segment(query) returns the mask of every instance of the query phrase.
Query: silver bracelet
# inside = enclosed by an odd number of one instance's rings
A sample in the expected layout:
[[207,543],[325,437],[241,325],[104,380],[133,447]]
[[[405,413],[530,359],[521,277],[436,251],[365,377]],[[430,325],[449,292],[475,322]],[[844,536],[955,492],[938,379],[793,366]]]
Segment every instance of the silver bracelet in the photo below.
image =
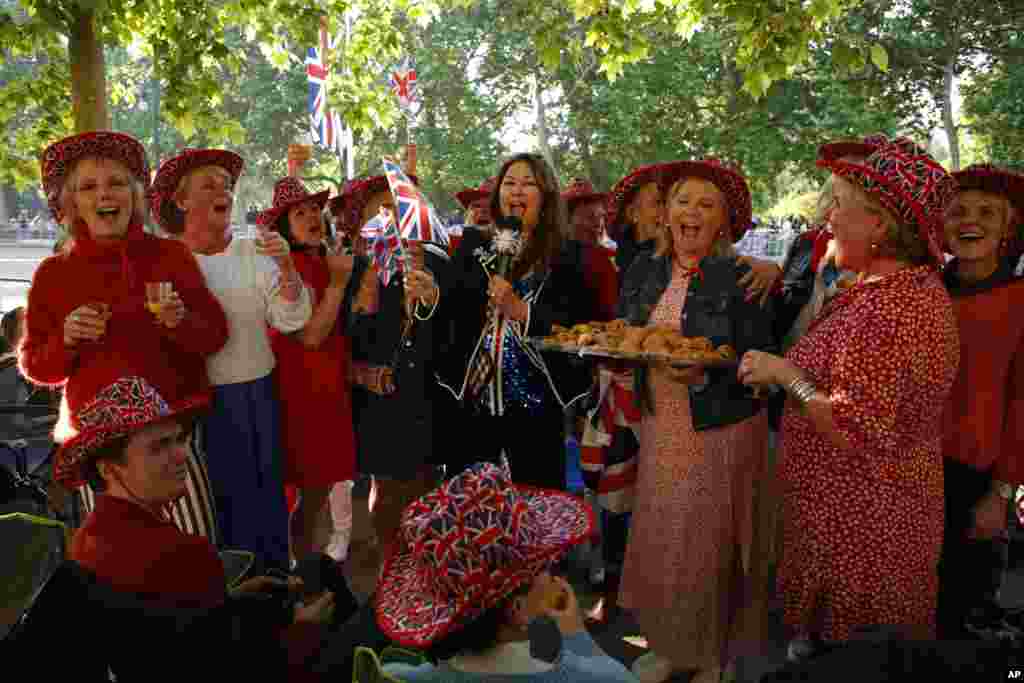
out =
[[799,378],[792,381],[788,386],[789,393],[803,405],[806,405],[813,397],[818,389],[810,382]]

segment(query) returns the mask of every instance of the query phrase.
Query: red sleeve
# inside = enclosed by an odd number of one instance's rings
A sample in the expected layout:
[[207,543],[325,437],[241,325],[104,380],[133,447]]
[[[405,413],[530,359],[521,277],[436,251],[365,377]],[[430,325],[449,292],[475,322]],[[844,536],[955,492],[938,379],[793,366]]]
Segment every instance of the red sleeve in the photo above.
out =
[[183,350],[202,355],[210,355],[220,350],[226,343],[228,336],[228,324],[223,308],[207,287],[202,273],[195,258],[184,245],[174,241],[167,240],[162,250],[169,257],[177,257],[178,266],[173,270],[173,278],[174,288],[181,298],[186,308],[186,317],[176,328],[172,329],[161,326],[164,334]]
[[994,463],[993,472],[994,479],[1014,484],[1024,484],[1024,341],[1022,341],[1012,361],[1008,381],[1005,412],[1003,426],[1003,434],[1000,443],[1000,454]]
[[53,386],[61,384],[72,374],[75,364],[75,354],[66,348],[63,341],[63,310],[59,306],[61,286],[70,280],[70,270],[59,257],[50,257],[42,262],[37,269],[28,293],[26,312],[25,334],[19,349],[19,361],[22,374],[35,384]]
[[587,285],[592,291],[597,304],[597,310],[600,321],[609,321],[615,318],[618,295],[618,273],[613,262],[613,253],[602,247],[585,248],[584,266]]
[[320,647],[324,634],[323,627],[317,624],[297,622],[291,624],[281,632],[280,639],[287,652],[289,667],[289,681],[314,681],[319,679],[306,664],[307,660],[315,654]]

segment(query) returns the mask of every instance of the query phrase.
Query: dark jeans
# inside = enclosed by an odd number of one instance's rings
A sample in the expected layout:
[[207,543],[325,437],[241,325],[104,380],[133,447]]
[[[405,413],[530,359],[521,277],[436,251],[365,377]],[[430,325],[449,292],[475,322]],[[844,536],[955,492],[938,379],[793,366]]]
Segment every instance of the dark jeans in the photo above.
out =
[[938,568],[939,584],[937,622],[939,638],[948,640],[970,637],[963,625],[971,609],[992,602],[998,589],[1003,565],[1001,544],[995,541],[969,539],[968,534],[973,526],[973,507],[991,490],[992,472],[977,470],[969,466],[947,458],[944,462],[945,492],[945,526],[943,546]]

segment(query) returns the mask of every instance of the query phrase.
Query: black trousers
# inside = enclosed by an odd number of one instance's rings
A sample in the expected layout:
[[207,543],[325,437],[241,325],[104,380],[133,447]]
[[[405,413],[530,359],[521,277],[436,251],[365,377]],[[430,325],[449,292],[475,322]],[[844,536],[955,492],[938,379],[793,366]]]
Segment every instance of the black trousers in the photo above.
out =
[[[514,483],[564,491],[566,487],[565,419],[563,410],[555,404],[534,415],[519,409],[509,409],[501,416],[468,413],[465,419],[465,439],[462,446],[465,465],[483,461],[499,464],[503,449],[508,458]],[[449,471],[449,477],[459,472]]]
[[938,568],[939,582],[937,625],[940,639],[948,640],[970,637],[963,625],[971,609],[993,601],[999,586],[1003,564],[1003,545],[996,541],[970,539],[968,534],[973,526],[973,507],[991,490],[992,472],[977,470],[970,466],[948,458],[944,460],[945,494],[945,526],[943,546]]

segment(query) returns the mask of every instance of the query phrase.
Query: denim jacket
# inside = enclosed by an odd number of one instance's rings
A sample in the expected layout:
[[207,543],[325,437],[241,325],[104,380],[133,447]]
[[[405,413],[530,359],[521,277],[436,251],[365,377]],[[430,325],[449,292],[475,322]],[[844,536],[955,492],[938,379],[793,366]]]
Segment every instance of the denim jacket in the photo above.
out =
[[[757,300],[746,302],[744,289],[737,282],[749,268],[739,264],[734,257],[706,257],[699,264],[701,272],[691,283],[682,311],[681,330],[685,337],[706,337],[717,347],[724,344],[731,345],[739,357],[752,348],[778,354],[778,344],[773,331],[774,309],[772,302],[762,308]],[[752,417],[763,407],[736,378],[736,366],[707,369],[705,384],[689,386],[690,405],[694,429],[698,431],[734,424]],[[670,257],[645,253],[638,255],[625,277],[619,303],[619,316],[626,319],[630,325],[643,326],[647,324],[655,307],[671,281],[672,261]],[[647,368],[636,370],[636,393],[641,408],[649,414],[653,413],[653,404],[647,380]]]

